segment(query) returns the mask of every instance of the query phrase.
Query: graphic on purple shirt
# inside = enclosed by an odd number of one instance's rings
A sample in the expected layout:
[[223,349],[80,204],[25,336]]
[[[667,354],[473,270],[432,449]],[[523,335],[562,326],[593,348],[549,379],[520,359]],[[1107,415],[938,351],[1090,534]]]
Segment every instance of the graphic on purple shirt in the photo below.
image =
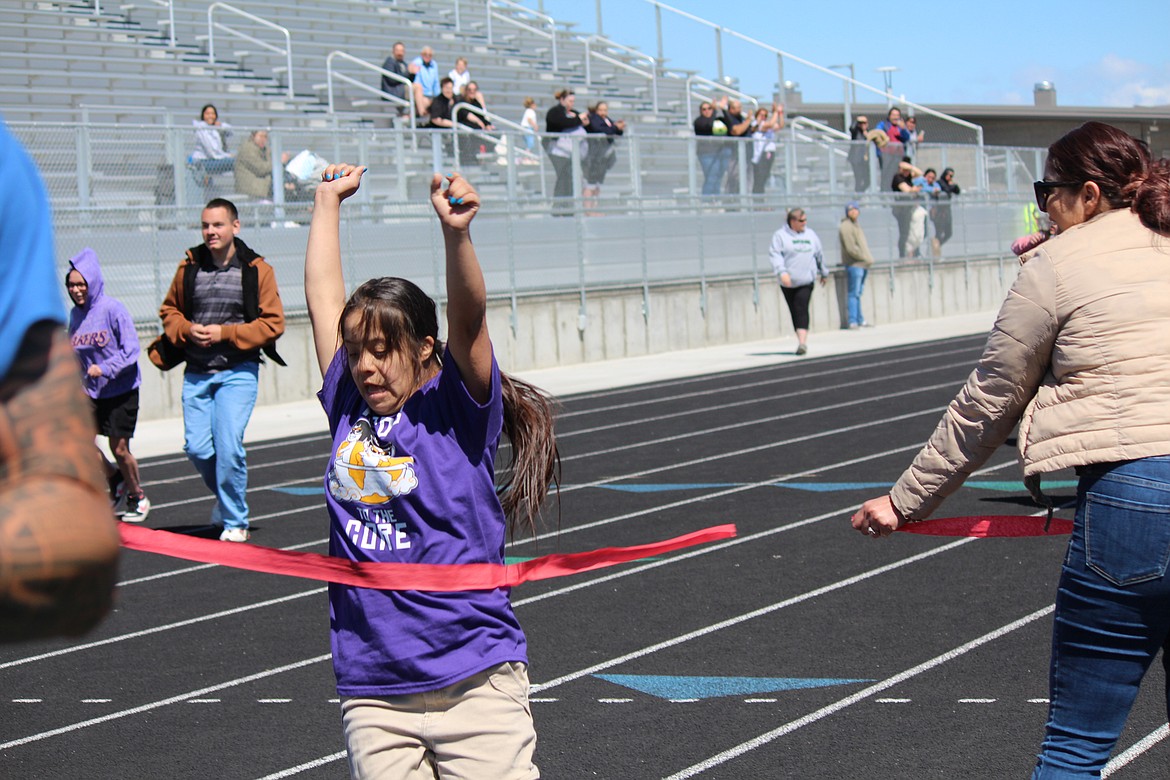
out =
[[[83,386],[90,398],[108,398],[127,393],[141,384],[141,374],[138,363],[140,349],[139,340],[131,315],[121,302],[105,294],[103,277],[97,255],[92,249],[86,248],[70,260],[69,268],[81,274],[87,285],[86,303],[82,306],[73,306],[70,312],[68,327],[72,345],[81,363]],[[94,363],[102,369],[102,376],[92,377],[86,371]]]
[[[493,359],[491,399],[481,406],[468,395],[453,359],[445,353],[441,372],[410,397],[396,415],[381,417],[369,413],[349,372],[345,350],[339,349],[326,372],[319,398],[328,416],[334,441],[324,481],[330,520],[330,555],[357,561],[445,564],[503,563],[506,524],[494,485],[494,461],[503,423],[499,370]],[[333,659],[339,694],[346,696],[378,696],[414,693],[440,688],[507,661],[527,662],[526,640],[511,607],[508,589],[446,593],[374,590],[331,584],[329,588]]]

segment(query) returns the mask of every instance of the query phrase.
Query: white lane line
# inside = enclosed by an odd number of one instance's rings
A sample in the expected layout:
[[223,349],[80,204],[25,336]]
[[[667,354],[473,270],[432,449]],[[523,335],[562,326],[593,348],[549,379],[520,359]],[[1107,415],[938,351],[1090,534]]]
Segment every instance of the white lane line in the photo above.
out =
[[42,703],[44,699],[36,698],[19,698],[15,699],[12,699],[12,703]]
[[958,703],[963,704],[988,704],[995,703],[997,700],[993,698],[964,698],[958,700]]
[[879,698],[874,701],[877,703],[902,704],[911,702],[911,699],[907,698]]
[[163,707],[201,697],[206,694],[246,684],[294,670],[330,659],[332,654],[325,654],[256,673],[222,683],[159,700],[99,717],[78,722],[59,728],[0,743],[0,751],[68,733],[91,726],[139,714]]
[[[882,367],[912,360],[924,360],[958,354],[971,354],[974,350],[970,348],[955,348],[936,352],[910,355],[906,357],[862,364],[844,368],[834,366],[824,371],[814,371],[735,385],[736,389],[764,386],[778,382],[797,381],[821,376],[838,374],[845,370],[865,371],[869,366]],[[661,388],[675,388],[696,383],[716,381],[726,377],[726,372],[714,375],[704,375],[597,392],[572,395],[572,402],[625,395],[636,393],[641,397],[646,391]],[[659,402],[653,399],[569,412],[561,416],[574,416],[618,410]],[[696,391],[658,398],[669,401],[727,392],[724,387],[711,390]],[[765,372],[773,372],[784,363],[734,371],[736,379]],[[818,361],[818,366],[823,366],[844,356],[827,356]],[[969,360],[965,365],[972,365]]]
[[[553,596],[575,591],[587,587],[634,574],[669,563],[688,559],[730,546],[761,538],[783,531],[799,527],[841,514],[854,508],[852,504],[848,507],[830,512],[746,537],[741,537],[722,544],[688,552],[662,561],[658,561],[618,573],[600,577],[585,583],[580,583],[534,597],[514,602],[513,607],[518,608]],[[290,769],[278,775],[271,775],[261,780],[278,777],[288,777],[318,766],[344,756],[342,753]],[[1013,461],[985,467],[972,473],[971,477],[994,472],[1013,464]],[[553,680],[553,683],[532,686],[530,690],[535,693],[561,683]],[[976,540],[972,539],[962,539],[945,547],[949,549]],[[530,702],[556,702],[557,698],[533,697]],[[625,661],[624,657],[607,667]],[[765,702],[775,702],[775,699],[759,700]],[[945,548],[937,548],[940,553]],[[578,673],[573,679],[583,675]],[[591,673],[588,669],[585,674]]]
[[1107,778],[1132,762],[1170,735],[1170,724],[1165,724],[1149,734],[1131,747],[1108,762],[1101,775],[1102,778]]
[[749,699],[744,699],[744,703],[775,703],[779,700],[776,698],[747,698]]
[[186,703],[193,704],[214,704],[221,703],[222,700],[218,698],[197,698],[193,699],[189,699]]
[[264,698],[262,699],[257,699],[257,703],[266,704],[284,704],[293,702],[291,698]]
[[260,602],[168,624],[154,627],[35,655],[0,663],[0,670],[6,669],[37,661],[58,657],[82,651],[113,644],[178,628],[189,626],[224,617],[240,614],[257,609],[284,603],[309,596],[325,593],[328,588],[322,587]]
[[81,703],[91,704],[92,703],[108,703],[113,700],[109,698],[92,698],[90,699],[85,699],[81,700]]
[[709,758],[670,776],[665,780],[682,780],[723,764],[805,726],[820,720],[954,659],[970,651],[995,640],[1050,614],[1054,611],[1054,605],[1049,605],[984,635],[845,698]]
[[530,686],[533,692],[542,692],[613,667],[714,633],[773,613],[777,611],[851,586],[875,577],[921,561],[975,541],[975,538],[963,538],[922,553],[891,563],[798,595],[704,627],[561,676],[547,682]]
[[[305,436],[283,441],[274,441],[253,443],[245,442],[245,446],[248,452],[290,446],[320,439],[327,436],[326,431],[319,434]],[[160,460],[148,459],[147,463],[141,464],[143,469],[164,465],[171,465],[181,463],[189,463],[189,459],[185,455]],[[143,485],[156,484],[151,482],[144,482]]]
[[602,704],[621,704],[633,702],[632,698],[599,698],[597,701]]
[[1028,699],[1028,703],[1039,704],[1049,704],[1050,700],[1047,698],[1032,698]]
[[[313,461],[319,459],[323,460],[329,457],[329,449],[327,447],[318,453],[303,455],[276,461],[255,463],[247,465],[249,472]],[[149,481],[142,484],[144,488],[175,484],[202,479],[198,472],[194,472],[180,476]],[[318,437],[323,445],[329,445],[328,434],[324,432]],[[263,485],[252,489],[264,489]]]
[[531,703],[555,703],[560,700],[556,698],[530,698],[529,701]]
[[[788,400],[806,395],[817,395],[831,391],[848,388],[855,388],[861,385],[880,382],[885,383],[895,379],[916,376],[926,373],[921,368],[916,370],[893,374],[885,374],[874,377],[803,389],[786,392],[784,399]],[[718,412],[751,405],[775,403],[775,397],[764,396],[743,400],[723,403],[708,408],[710,412]],[[557,439],[614,429],[628,427],[631,423],[627,421],[620,421],[557,434]],[[639,417],[634,423],[639,425],[682,417],[693,417],[695,412],[692,408],[665,414],[647,417]],[[933,366],[932,371],[969,366],[969,361]],[[736,385],[734,389],[738,391],[744,389],[745,385]],[[728,391],[724,388],[717,391],[724,394]],[[656,399],[655,404],[661,403]]]
[[[700,429],[692,429],[683,433],[655,438],[637,438],[629,443],[583,453],[562,457],[562,463],[616,453],[746,428],[754,428],[760,425],[814,415],[850,407],[867,405],[875,401],[888,400],[918,394],[937,389],[954,388],[953,381],[874,396],[870,396],[839,403],[816,405],[781,414],[745,420],[723,425]],[[940,406],[932,406],[915,413],[900,415],[820,432],[811,435],[773,442],[733,453],[715,455],[695,462],[707,462],[728,457],[733,454],[763,450],[860,429],[896,422],[918,415],[929,413],[941,414]],[[601,482],[607,482],[653,472],[684,467],[692,462],[687,462],[623,477],[610,477]]]
[[346,752],[342,751],[300,765],[265,776],[258,780],[278,780],[298,774],[305,771],[323,766],[346,757]]

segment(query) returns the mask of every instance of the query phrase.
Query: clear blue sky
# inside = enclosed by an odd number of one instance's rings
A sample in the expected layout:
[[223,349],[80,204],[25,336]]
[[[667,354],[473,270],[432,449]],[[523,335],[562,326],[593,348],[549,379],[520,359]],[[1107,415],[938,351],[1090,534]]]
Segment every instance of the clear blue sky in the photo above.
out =
[[[1055,85],[1060,106],[1170,105],[1170,0],[1115,0],[1111,3],[1085,0],[1039,3],[1002,0],[879,3],[854,0],[795,2],[780,0],[669,0],[667,4],[820,65],[854,63],[858,80],[880,88],[883,84],[878,67],[894,65],[893,92],[919,103],[1031,104],[1033,84],[1046,79]],[[664,53],[670,66],[695,70],[712,79],[718,73],[714,32],[702,25],[663,11]],[[601,0],[603,32],[610,38],[655,56],[657,52],[654,8],[644,0]],[[723,34],[724,73],[740,77],[742,90],[762,97],[771,93],[778,76],[775,56]],[[596,31],[596,0],[525,0],[530,9],[541,3],[548,15],[580,23],[577,30],[588,33]],[[805,101],[840,101],[841,85],[809,69],[793,63],[785,65],[785,79],[800,83]]]

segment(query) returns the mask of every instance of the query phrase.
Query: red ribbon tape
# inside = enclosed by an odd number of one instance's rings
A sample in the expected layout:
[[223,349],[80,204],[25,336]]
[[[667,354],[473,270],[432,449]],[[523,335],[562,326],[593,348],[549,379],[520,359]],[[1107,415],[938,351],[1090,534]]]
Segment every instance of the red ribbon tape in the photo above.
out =
[[552,554],[516,564],[422,564],[355,562],[333,556],[219,541],[119,523],[122,543],[126,548],[237,568],[383,590],[455,591],[487,590],[589,571],[670,552],[692,546],[736,536],[735,526],[728,524],[704,529],[663,541],[630,547],[613,547],[572,554]]
[[1028,537],[1069,534],[1072,530],[1073,524],[1069,519],[1054,518],[1045,532],[1045,517],[984,515],[976,516],[947,518],[905,523],[897,530],[911,533],[938,536],[987,538],[996,537]]

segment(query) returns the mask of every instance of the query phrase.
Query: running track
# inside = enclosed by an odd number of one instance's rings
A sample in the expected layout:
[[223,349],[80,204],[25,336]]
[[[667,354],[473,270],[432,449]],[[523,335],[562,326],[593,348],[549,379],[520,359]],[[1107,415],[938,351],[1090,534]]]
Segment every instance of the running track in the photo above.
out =
[[[1052,599],[1066,537],[972,541],[901,535],[873,542],[849,530],[847,517],[863,499],[882,493],[922,443],[979,353],[981,338],[963,338],[844,356],[783,362],[775,366],[565,398],[558,431],[565,465],[558,530],[509,549],[517,557],[644,543],[731,521],[739,538],[605,571],[521,586],[512,597],[529,637],[539,763],[545,778],[1027,778],[1043,730]],[[329,652],[327,606],[321,584],[129,552],[124,556],[116,613],[79,642],[0,647],[0,778],[344,778],[346,774]],[[254,543],[323,553],[326,524],[319,481],[329,442],[316,436],[250,446]],[[1154,664],[1108,774],[1135,779],[1170,777],[1162,667]],[[206,523],[211,501],[182,457],[143,461],[155,529],[198,530]],[[940,515],[1033,513],[1011,449],[1005,447],[946,505]],[[1057,498],[1071,500],[1070,473],[1051,478]]]

